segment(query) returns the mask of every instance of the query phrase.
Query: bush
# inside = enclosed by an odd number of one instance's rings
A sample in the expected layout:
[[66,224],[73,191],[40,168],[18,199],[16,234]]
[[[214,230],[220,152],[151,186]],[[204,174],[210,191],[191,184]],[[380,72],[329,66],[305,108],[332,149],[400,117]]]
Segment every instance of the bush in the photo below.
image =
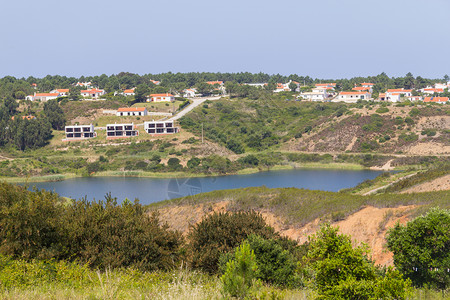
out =
[[389,270],[384,277],[379,275],[373,263],[368,257],[368,247],[364,244],[355,248],[352,247],[352,242],[350,236],[338,234],[338,228],[333,228],[329,224],[321,227],[318,233],[309,237],[310,245],[310,250],[307,256],[309,264],[315,273],[315,287],[319,295],[318,299],[405,299],[409,293],[410,280],[403,280],[401,274]]
[[377,109],[376,112],[377,113],[384,113],[389,112],[389,109],[386,107],[381,107]]
[[253,212],[221,213],[215,213],[206,217],[200,222],[193,226],[188,235],[188,239],[189,243],[188,247],[191,253],[191,265],[195,268],[200,268],[209,273],[217,273],[219,258],[222,254],[229,252],[239,245],[251,234],[256,234],[266,238],[277,238],[278,236],[274,231],[274,229],[266,224],[263,217],[259,213]]
[[389,230],[386,238],[388,249],[394,253],[394,265],[406,276],[411,279],[415,286],[420,286],[428,285],[436,288],[445,289],[449,287],[450,279],[450,274],[448,270],[450,263],[450,210],[443,210],[436,208],[431,210],[425,215],[419,217],[409,222],[405,226],[398,224],[393,228]]

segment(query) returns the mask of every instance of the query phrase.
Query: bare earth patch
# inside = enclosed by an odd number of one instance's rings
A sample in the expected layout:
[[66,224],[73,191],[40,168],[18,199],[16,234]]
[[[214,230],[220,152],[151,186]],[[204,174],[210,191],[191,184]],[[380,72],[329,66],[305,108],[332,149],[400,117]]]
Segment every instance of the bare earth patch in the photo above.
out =
[[[385,235],[388,229],[394,226],[398,222],[405,224],[408,220],[408,212],[417,206],[402,206],[394,208],[379,208],[368,206],[351,215],[344,220],[334,223],[333,226],[339,226],[341,234],[342,233],[351,235],[356,245],[363,242],[369,245],[371,249],[373,258],[377,264],[386,265],[392,265],[392,253],[385,249]],[[189,205],[172,205],[159,209],[160,219],[168,224],[171,229],[179,230],[185,235],[188,233],[190,226],[199,222],[207,215],[217,212],[223,212],[227,211],[230,203],[229,199],[221,202],[211,203],[204,203]],[[316,232],[320,228],[321,220],[317,219],[303,226],[298,226],[294,224],[288,224],[280,217],[267,210],[260,211],[267,223],[282,235],[302,243],[306,242],[308,236]]]
[[426,192],[437,191],[446,190],[450,190],[450,174],[449,174],[442,177],[431,180],[432,181],[422,183],[407,189],[401,192],[402,193],[411,193]]

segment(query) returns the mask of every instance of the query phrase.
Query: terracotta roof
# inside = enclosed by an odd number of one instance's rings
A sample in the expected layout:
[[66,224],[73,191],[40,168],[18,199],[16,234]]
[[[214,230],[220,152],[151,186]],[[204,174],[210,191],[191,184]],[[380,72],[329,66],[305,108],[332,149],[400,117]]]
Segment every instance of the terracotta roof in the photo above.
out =
[[424,102],[448,102],[449,98],[447,97],[425,97]]
[[123,93],[134,93],[134,89],[127,89],[123,91],[125,92]]
[[400,89],[388,89],[387,92],[392,93],[396,93],[394,92],[401,93],[405,93],[412,92],[412,90],[406,90],[402,88]]
[[81,90],[80,93],[99,93],[103,92],[103,90],[97,89],[91,89],[89,90]]
[[217,84],[221,85],[222,83],[223,85],[223,81],[209,81],[205,83],[212,85]]
[[361,85],[372,85],[372,86],[375,84],[371,83],[361,83]]
[[370,87],[356,87],[352,88],[352,90],[359,91],[370,90]]
[[443,93],[444,91],[443,89],[437,88],[425,88],[424,91],[429,91],[439,93]]
[[150,97],[175,97],[171,94],[167,93],[163,94],[150,94]]
[[[27,116],[21,116],[22,120],[23,119],[31,120],[36,118],[35,116],[29,115]],[[11,119],[14,120],[15,118],[15,116],[12,116]]]
[[36,97],[42,97],[57,96],[55,97],[59,96],[59,93],[37,93],[33,96]]
[[340,92],[339,95],[364,95],[369,94],[368,92]]
[[56,91],[58,91],[60,93],[68,93],[69,91],[69,89],[56,89]]
[[322,84],[314,84],[318,87],[319,86],[332,86],[332,87],[336,86],[336,83],[322,83],[324,84],[320,83]]
[[121,112],[131,112],[144,111],[147,109],[144,107],[131,107],[127,108],[120,108],[116,111]]

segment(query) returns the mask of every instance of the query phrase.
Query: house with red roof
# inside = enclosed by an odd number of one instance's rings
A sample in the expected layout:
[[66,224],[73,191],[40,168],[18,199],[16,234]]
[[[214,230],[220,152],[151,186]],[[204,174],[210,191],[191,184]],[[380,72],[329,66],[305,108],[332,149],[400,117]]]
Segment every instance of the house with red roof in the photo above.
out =
[[61,96],[60,95],[59,93],[34,93],[34,95],[30,95],[26,96],[26,100],[34,101],[38,101],[45,102],[51,100],[56,99]]
[[408,97],[412,96],[412,91],[411,89],[407,89],[402,88],[398,89],[388,89],[385,94],[386,94],[386,101],[395,102],[399,102],[401,101],[401,97]]
[[81,90],[80,92],[81,96],[88,98],[96,99],[105,94],[105,90],[101,89],[99,89],[93,88],[95,89]]
[[188,98],[193,98],[200,94],[198,94],[196,89],[194,88],[190,89],[187,89],[183,90],[183,97]]
[[152,80],[150,78],[150,82],[151,82],[156,85],[160,85],[160,81]]
[[69,89],[56,89],[54,90],[53,90],[49,93],[59,93],[60,97],[64,96],[68,96],[69,92]]
[[371,98],[371,93],[364,91],[360,92],[355,91],[351,92],[340,92],[336,100],[339,101],[341,101],[349,103],[354,103],[358,101],[359,100],[370,100]]
[[421,90],[422,92],[422,93],[431,95],[437,93],[443,93],[444,91],[444,89],[440,88],[425,88]]
[[127,107],[123,108],[119,108],[116,113],[116,116],[147,116],[148,114],[147,108],[143,107]]
[[163,94],[150,94],[148,98],[147,97],[147,102],[167,102],[174,101],[175,99],[174,95],[173,95],[169,93],[165,93]]
[[133,89],[127,89],[123,91],[123,95],[126,96],[134,96],[135,94],[135,88],[131,88]]
[[448,97],[425,97],[424,102],[431,103],[442,103],[440,104],[448,103],[449,99]]

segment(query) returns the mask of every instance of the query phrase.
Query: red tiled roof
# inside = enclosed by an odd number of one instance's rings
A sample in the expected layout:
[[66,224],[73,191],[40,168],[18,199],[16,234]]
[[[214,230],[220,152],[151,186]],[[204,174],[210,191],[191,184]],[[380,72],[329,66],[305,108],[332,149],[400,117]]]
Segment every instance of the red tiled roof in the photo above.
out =
[[33,96],[36,97],[42,97],[57,96],[55,97],[59,96],[59,93],[37,93]]
[[356,87],[352,88],[352,90],[359,91],[370,90],[370,87]]
[[150,94],[150,97],[175,97],[171,94],[167,93],[165,94]]
[[425,97],[424,102],[448,102],[449,98],[447,97]]
[[56,89],[56,91],[58,91],[60,93],[68,93],[69,91],[69,89]]
[[406,90],[402,88],[400,89],[388,89],[387,92],[392,93],[396,93],[394,92],[401,93],[405,93],[412,92],[412,90]]
[[339,95],[364,95],[368,94],[368,92],[340,92]]
[[443,89],[429,88],[428,89],[426,88],[425,87],[424,91],[427,91],[439,93],[443,93],[444,91]]
[[144,111],[147,109],[144,107],[131,107],[127,108],[120,108],[116,111],[121,112],[131,112]]
[[95,89],[91,89],[89,90],[81,90],[80,93],[99,93],[103,92],[103,90]]
[[123,93],[134,93],[134,89],[127,89],[123,91],[125,92]]
[[223,81],[209,81],[205,83],[212,85],[217,84],[221,85],[222,83],[223,85]]
[[369,85],[373,86],[375,84],[371,83],[361,83],[361,85]]

